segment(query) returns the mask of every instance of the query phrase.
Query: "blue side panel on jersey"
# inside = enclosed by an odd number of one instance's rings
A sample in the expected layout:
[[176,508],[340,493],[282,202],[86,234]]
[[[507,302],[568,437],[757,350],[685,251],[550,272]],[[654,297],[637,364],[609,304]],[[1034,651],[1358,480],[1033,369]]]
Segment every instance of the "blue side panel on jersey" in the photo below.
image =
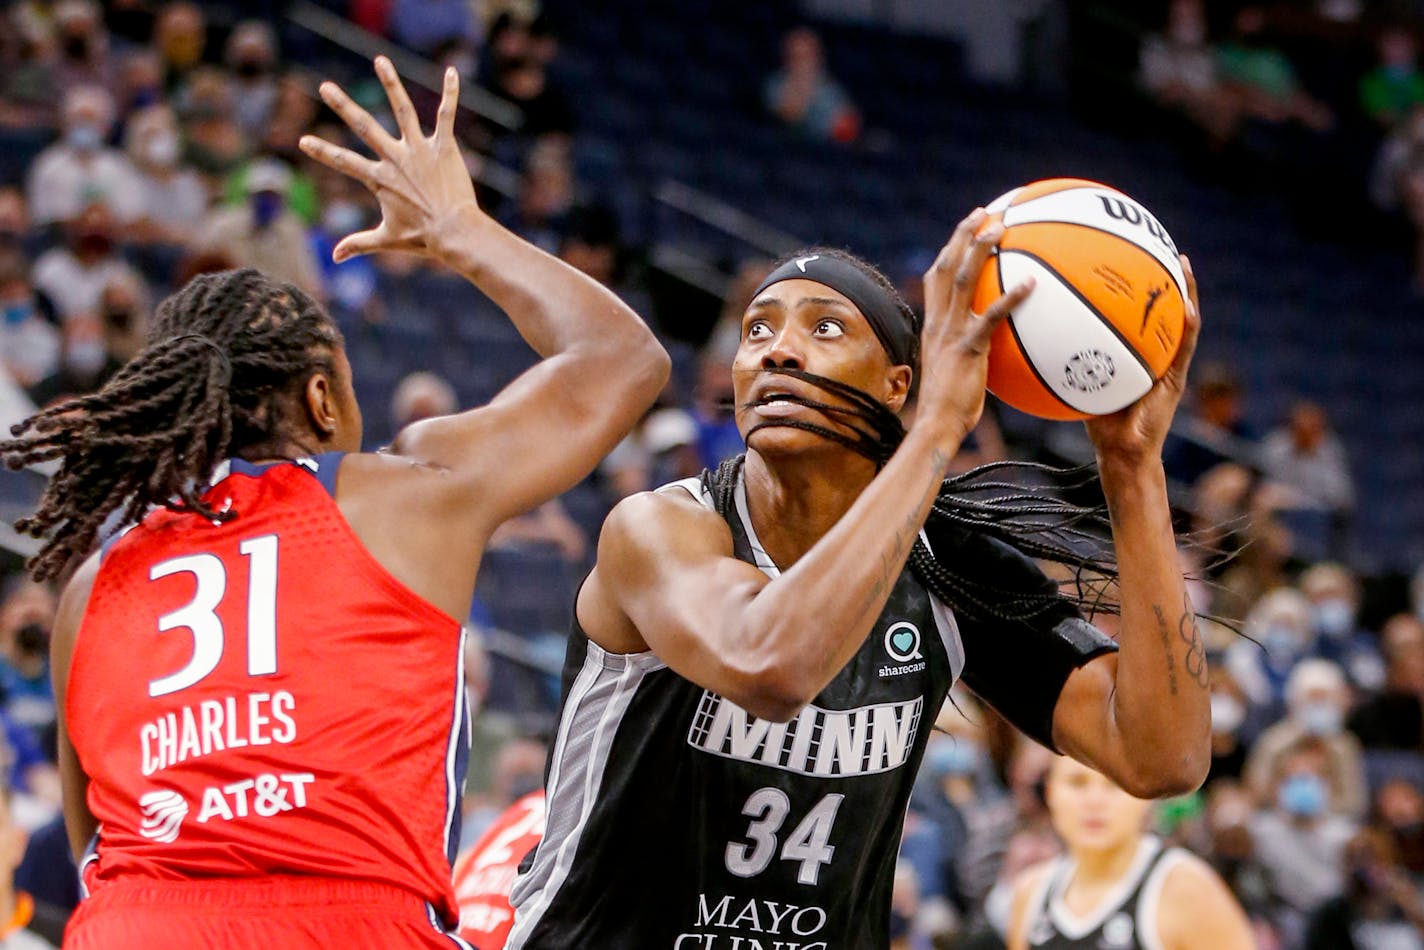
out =
[[457,744],[456,751],[454,783],[451,791],[456,797],[448,841],[448,857],[452,868],[458,855],[462,831],[462,811],[459,800],[463,795],[471,750],[471,722],[468,702],[462,700],[459,704],[459,725],[455,740]]

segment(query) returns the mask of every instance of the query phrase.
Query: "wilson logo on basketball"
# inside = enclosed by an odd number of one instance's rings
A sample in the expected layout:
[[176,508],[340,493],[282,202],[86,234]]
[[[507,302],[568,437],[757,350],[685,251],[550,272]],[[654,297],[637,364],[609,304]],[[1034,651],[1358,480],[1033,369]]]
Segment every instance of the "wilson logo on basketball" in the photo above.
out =
[[179,835],[180,827],[189,810],[188,805],[182,796],[171,790],[161,790],[144,794],[139,800],[139,807],[144,817],[139,828],[139,835],[163,843],[173,842]]
[[1107,215],[1111,218],[1135,225],[1144,226],[1151,236],[1157,239],[1173,253],[1177,254],[1177,248],[1168,233],[1152,215],[1132,203],[1100,193],[1098,196]]

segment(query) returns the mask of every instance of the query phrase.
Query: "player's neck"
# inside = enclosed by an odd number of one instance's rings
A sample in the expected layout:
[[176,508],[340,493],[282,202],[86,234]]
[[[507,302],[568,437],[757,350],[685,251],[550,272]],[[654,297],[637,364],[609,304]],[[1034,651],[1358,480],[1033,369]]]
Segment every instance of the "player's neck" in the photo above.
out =
[[320,454],[322,450],[313,436],[306,438],[280,438],[258,445],[242,449],[234,454],[245,461],[256,465],[307,458]]
[[1085,889],[1094,889],[1114,886],[1126,876],[1138,854],[1142,839],[1140,837],[1113,848],[1080,850],[1074,854],[1076,865],[1071,886],[1080,885]]
[[843,464],[828,464],[827,456],[817,453],[797,458],[777,457],[773,463],[754,451],[747,453],[743,476],[746,488],[749,511],[757,537],[778,566],[785,569],[801,557],[835,525],[875,476],[875,464],[850,455]]

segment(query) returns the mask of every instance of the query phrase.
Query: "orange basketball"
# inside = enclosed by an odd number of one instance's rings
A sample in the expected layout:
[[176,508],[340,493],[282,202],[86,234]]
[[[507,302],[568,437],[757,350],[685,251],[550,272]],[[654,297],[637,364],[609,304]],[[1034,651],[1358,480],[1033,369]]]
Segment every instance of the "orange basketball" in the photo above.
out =
[[987,206],[991,221],[1001,220],[1006,232],[980,276],[973,305],[978,313],[1029,275],[1036,279],[1035,290],[996,330],[989,357],[988,387],[999,399],[1029,414],[1050,419],[1079,419],[1116,412],[1143,396],[1172,363],[1182,336],[1187,287],[1175,244],[1155,216],[1130,197],[1106,185],[1082,179],[1060,178],[1035,182],[1010,191]]

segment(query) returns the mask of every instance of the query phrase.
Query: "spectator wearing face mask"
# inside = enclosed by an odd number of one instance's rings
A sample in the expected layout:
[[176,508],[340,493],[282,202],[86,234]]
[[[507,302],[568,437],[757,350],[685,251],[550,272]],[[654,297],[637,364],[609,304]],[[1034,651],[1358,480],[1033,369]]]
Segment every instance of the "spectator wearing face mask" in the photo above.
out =
[[368,204],[343,184],[350,179],[328,176],[319,180],[319,184],[332,183],[333,193],[323,194],[321,218],[309,231],[314,257],[320,269],[324,287],[337,322],[359,315],[370,316],[380,304],[375,295],[378,279],[375,263],[370,256],[361,255],[339,262],[333,261],[332,252],[339,241],[348,235],[363,230],[373,222]]
[[242,204],[215,212],[206,225],[200,243],[204,248],[226,251],[241,267],[252,267],[275,279],[292,283],[308,293],[324,300],[320,274],[303,223],[287,206],[287,194],[292,181],[292,173],[286,165],[274,159],[264,159],[253,164],[246,174],[247,200]]
[[1397,852],[1388,835],[1376,829],[1364,829],[1351,840],[1345,850],[1347,886],[1344,892],[1323,904],[1312,914],[1307,926],[1303,950],[1424,950],[1424,899],[1400,863]]
[[1380,634],[1386,669],[1384,689],[1357,707],[1349,718],[1349,727],[1367,750],[1392,750],[1424,754],[1424,621],[1411,614],[1399,614],[1388,620]]
[[4,587],[4,596],[0,603],[0,688],[5,712],[12,721],[26,728],[38,742],[55,720],[55,700],[49,677],[48,645],[57,605],[54,593],[46,586],[21,577],[14,579]]
[[276,36],[268,24],[254,19],[236,24],[225,46],[224,61],[235,77],[236,94],[235,115],[238,123],[250,138],[261,138],[271,116],[278,97],[278,57]]
[[46,296],[53,306],[60,323],[65,324],[81,318],[92,318],[96,315],[104,288],[116,280],[137,275],[120,253],[116,238],[120,225],[107,203],[97,201],[87,205],[64,226],[65,241],[63,245],[52,248],[36,259],[32,273],[35,288]]
[[1291,587],[1278,587],[1265,594],[1246,616],[1243,629],[1246,636],[1232,643],[1225,652],[1224,663],[1253,706],[1274,719],[1281,711],[1287,679],[1296,662],[1309,655],[1314,645],[1311,605],[1304,595]]
[[1287,716],[1263,732],[1252,747],[1246,768],[1247,782],[1254,794],[1263,799],[1268,796],[1281,756],[1307,736],[1319,739],[1327,757],[1324,775],[1328,788],[1328,810],[1358,820],[1364,815],[1368,803],[1362,752],[1358,740],[1344,729],[1344,718],[1349,705],[1348,686],[1339,667],[1327,660],[1305,659],[1292,670],[1286,686]]
[[76,318],[65,322],[63,358],[59,371],[31,387],[29,394],[37,405],[46,406],[66,397],[92,392],[101,386],[141,349],[149,296],[141,278],[131,272],[123,272],[111,279],[101,292],[95,315]]
[[62,139],[38,155],[29,171],[26,188],[32,222],[39,227],[75,218],[86,206],[97,200],[108,204],[115,218],[124,223],[134,220],[142,213],[142,191],[136,171],[123,153],[104,144],[114,119],[113,103],[105,89],[97,86],[79,86],[65,95],[62,111]]
[[1329,749],[1318,736],[1303,736],[1279,754],[1269,797],[1252,818],[1251,833],[1255,853],[1271,878],[1275,897],[1283,906],[1279,922],[1289,944],[1303,931],[1304,917],[1343,888],[1342,857],[1344,846],[1357,829],[1353,820],[1329,811]]
[[1376,639],[1358,625],[1359,588],[1355,574],[1343,564],[1326,562],[1311,566],[1300,575],[1297,586],[1311,602],[1314,628],[1316,633],[1315,655],[1338,664],[1353,686],[1364,692],[1375,692],[1383,686],[1385,670]]
[[56,77],[61,91],[84,85],[95,85],[111,89],[115,79],[115,70],[100,6],[92,0],[61,0],[54,5],[54,21],[58,51],[56,66]]
[[1247,698],[1230,673],[1220,663],[1210,666],[1210,700],[1212,731],[1211,740],[1212,762],[1207,781],[1208,786],[1220,781],[1239,779],[1244,770],[1251,739],[1260,731],[1260,715],[1251,716]]
[[54,325],[41,314],[31,281],[29,264],[21,252],[14,250],[0,250],[0,365],[20,387],[29,387],[57,369],[60,352],[60,336]]
[[165,105],[154,105],[138,111],[130,118],[126,133],[126,150],[140,178],[143,191],[143,215],[128,232],[140,242],[183,245],[196,234],[208,210],[208,194],[201,178],[196,172],[182,164],[182,144],[176,119],[171,109]]

